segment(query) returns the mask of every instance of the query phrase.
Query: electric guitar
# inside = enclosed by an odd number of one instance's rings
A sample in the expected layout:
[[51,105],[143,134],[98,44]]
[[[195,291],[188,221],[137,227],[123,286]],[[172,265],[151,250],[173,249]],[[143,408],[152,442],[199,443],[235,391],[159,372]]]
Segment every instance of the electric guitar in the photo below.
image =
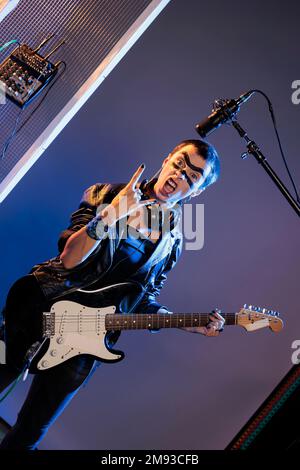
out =
[[[131,330],[191,327],[205,326],[209,321],[209,313],[166,313],[162,314],[124,313],[130,311],[128,300],[128,292],[135,298],[143,294],[144,289],[139,283],[125,282],[93,290],[87,290],[79,289],[74,292],[65,295],[55,302],[37,305],[31,293],[32,307],[26,302],[26,307],[22,313],[9,310],[5,312],[5,328],[6,348],[8,361],[20,370],[26,369],[34,373],[46,370],[59,364],[75,356],[83,354],[91,355],[104,362],[118,362],[124,358],[124,352],[110,348],[109,334],[124,330]],[[249,331],[253,331],[267,327],[276,333],[282,329],[283,323],[276,312],[245,305],[238,313],[221,313],[225,320],[225,325],[238,325]]]

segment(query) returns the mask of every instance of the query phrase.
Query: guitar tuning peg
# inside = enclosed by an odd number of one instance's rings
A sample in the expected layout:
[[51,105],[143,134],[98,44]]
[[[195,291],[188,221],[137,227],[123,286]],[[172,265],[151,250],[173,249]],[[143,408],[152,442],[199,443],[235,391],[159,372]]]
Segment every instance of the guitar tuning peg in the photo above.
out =
[[267,309],[265,308],[263,308],[262,310],[262,314],[263,312],[264,314],[267,313]]
[[258,312],[262,313],[262,308],[260,307],[258,307]]
[[243,308],[246,309],[248,308],[247,304],[244,304]]
[[251,306],[250,304],[248,307],[249,310],[252,310],[253,308],[252,304]]

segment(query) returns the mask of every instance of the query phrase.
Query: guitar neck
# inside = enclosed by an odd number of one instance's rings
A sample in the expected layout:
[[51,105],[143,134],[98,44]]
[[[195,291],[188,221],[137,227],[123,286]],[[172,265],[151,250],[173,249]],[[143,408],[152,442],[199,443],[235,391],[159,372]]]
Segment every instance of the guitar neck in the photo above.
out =
[[[204,326],[210,321],[209,317],[210,313],[174,313],[172,314],[166,313],[164,314],[107,314],[105,318],[105,326],[106,330],[125,330],[148,329],[175,328],[195,327]],[[236,325],[236,313],[222,313],[226,325]]]

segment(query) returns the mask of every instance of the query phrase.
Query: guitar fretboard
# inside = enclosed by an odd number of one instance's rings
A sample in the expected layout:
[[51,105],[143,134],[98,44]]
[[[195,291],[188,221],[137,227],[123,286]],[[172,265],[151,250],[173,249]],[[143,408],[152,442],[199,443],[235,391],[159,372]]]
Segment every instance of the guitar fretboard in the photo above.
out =
[[[178,328],[193,327],[205,326],[210,321],[209,317],[209,313],[176,313],[171,314],[167,313],[165,314],[108,314],[105,318],[105,326],[106,330],[121,330],[144,329]],[[236,313],[221,313],[225,320],[226,325],[236,325]]]

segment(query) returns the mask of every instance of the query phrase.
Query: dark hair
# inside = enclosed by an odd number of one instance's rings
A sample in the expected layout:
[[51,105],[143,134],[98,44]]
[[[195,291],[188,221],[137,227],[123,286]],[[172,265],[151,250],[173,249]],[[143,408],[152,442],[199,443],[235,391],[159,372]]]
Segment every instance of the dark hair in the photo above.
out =
[[196,148],[197,152],[210,166],[211,170],[202,184],[200,189],[204,189],[213,183],[218,179],[220,172],[220,162],[219,157],[215,148],[210,144],[202,140],[196,139],[190,139],[181,141],[172,151],[171,154],[172,155],[178,151],[183,147],[187,145],[192,145]]

